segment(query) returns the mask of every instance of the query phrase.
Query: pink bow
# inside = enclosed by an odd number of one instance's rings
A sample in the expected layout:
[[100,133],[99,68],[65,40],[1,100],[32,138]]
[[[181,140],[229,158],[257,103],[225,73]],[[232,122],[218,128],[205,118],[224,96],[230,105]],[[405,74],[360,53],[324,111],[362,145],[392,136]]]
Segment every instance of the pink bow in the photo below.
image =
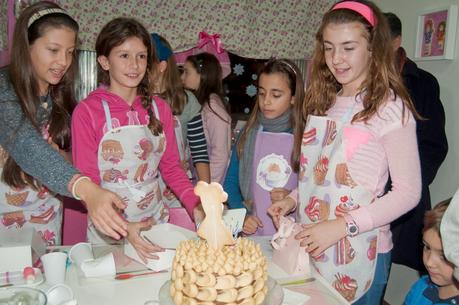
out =
[[220,40],[220,36],[221,35],[217,34],[210,35],[204,31],[199,33],[199,40],[197,46],[199,48],[201,48],[209,42],[211,42],[214,46],[218,54],[220,54],[224,52],[221,41]]

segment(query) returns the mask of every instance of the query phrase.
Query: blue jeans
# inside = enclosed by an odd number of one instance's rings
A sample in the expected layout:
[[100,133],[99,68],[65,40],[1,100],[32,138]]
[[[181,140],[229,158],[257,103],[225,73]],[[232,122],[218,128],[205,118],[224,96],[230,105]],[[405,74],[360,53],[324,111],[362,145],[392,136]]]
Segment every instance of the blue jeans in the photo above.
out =
[[377,259],[377,264],[375,272],[375,276],[372,284],[367,292],[359,299],[351,304],[356,305],[378,305],[382,304],[388,280],[391,267],[391,252],[386,253],[382,253],[378,254]]

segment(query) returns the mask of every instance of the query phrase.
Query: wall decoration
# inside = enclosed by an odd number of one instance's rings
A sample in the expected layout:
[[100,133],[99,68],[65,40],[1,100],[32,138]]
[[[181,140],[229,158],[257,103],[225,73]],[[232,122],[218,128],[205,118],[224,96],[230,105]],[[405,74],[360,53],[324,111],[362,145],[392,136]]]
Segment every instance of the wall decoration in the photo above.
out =
[[454,59],[455,38],[456,34],[458,9],[457,5],[451,5],[434,9],[423,11],[419,14],[418,19],[415,55],[415,59],[420,60]]

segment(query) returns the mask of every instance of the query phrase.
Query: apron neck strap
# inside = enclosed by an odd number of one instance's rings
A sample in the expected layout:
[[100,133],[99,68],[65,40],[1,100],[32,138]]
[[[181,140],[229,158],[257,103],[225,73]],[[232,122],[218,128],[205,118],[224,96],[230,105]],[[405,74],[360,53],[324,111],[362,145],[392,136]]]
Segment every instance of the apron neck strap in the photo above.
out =
[[108,104],[106,100],[102,100],[102,103],[104,110],[106,120],[107,128],[109,131],[113,129],[112,124],[111,116]]
[[152,98],[152,105],[155,115],[158,120],[160,119],[158,108],[155,100],[153,96]]

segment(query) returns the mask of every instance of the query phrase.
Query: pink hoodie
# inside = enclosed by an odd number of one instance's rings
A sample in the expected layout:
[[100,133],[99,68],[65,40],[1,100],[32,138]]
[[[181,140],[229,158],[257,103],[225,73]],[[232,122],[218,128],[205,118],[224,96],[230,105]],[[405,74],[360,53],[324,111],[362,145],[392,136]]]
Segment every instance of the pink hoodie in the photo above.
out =
[[[132,125],[147,124],[148,113],[146,109],[142,106],[140,97],[138,95],[131,106],[119,96],[102,88],[99,88],[90,93],[88,97],[80,102],[75,109],[72,116],[72,149],[74,165],[84,174],[91,178],[95,183],[100,184],[100,175],[97,158],[99,144],[106,130],[106,120],[102,102],[104,100],[108,103],[110,110],[112,119],[113,127]],[[159,170],[164,180],[184,206],[191,217],[194,207],[199,204],[199,198],[194,194],[193,187],[180,165],[179,156],[174,129],[171,109],[165,101],[155,96],[155,99],[166,140],[166,149],[162,158],[159,164]],[[139,119],[137,121],[127,115],[130,110],[136,111]]]

